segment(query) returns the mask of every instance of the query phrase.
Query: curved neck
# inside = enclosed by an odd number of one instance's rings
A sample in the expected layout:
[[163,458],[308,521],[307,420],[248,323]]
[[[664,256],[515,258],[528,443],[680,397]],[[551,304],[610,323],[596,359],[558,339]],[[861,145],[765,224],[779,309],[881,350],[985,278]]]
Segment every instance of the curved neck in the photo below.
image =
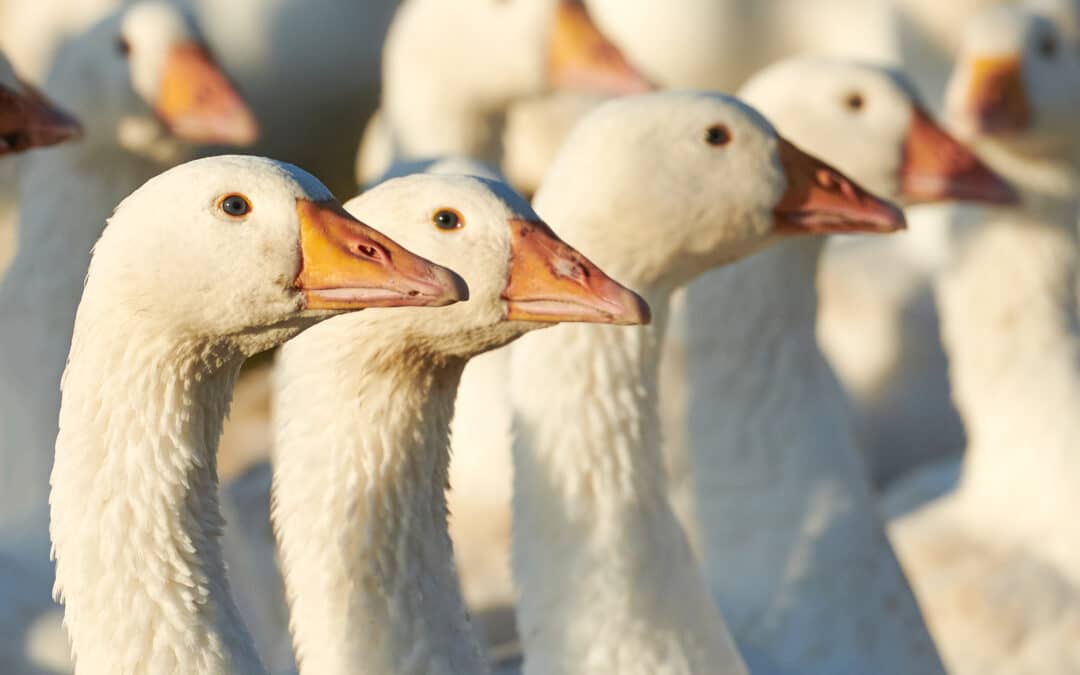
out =
[[51,496],[51,531],[56,561],[56,592],[65,604],[65,619],[80,673],[150,672],[257,673],[264,671],[230,594],[219,540],[223,524],[217,499],[216,447],[242,357],[234,351],[210,344],[182,340],[128,323],[124,337],[117,337],[110,317],[82,309],[77,320],[69,366],[65,372]]
[[[784,242],[732,265],[708,273],[688,288],[685,327],[688,443],[696,520],[709,587],[744,649],[749,644],[770,654],[780,665],[808,672],[936,673],[942,670],[918,607],[888,543],[853,435],[846,396],[817,343],[817,269],[826,238],[818,237]],[[859,637],[867,621],[874,621],[885,640],[870,643]]]
[[[990,523],[1002,532],[1036,534],[1049,523],[1059,523],[1062,504],[1075,504],[1074,485],[1078,479],[1073,446],[1080,430],[1073,421],[1080,399],[1080,379],[1075,365],[1080,357],[1080,319],[1077,307],[1077,239],[1074,219],[1061,223],[1011,219],[972,227],[958,247],[956,260],[938,287],[944,341],[950,361],[950,382],[969,437],[962,488],[982,502],[1000,505]],[[1015,494],[1039,494],[1022,509],[1006,507]]]
[[449,459],[449,426],[464,359],[449,359],[406,344],[388,342],[379,325],[364,326],[352,317],[341,317],[310,330],[283,348],[275,388],[274,524],[279,543],[300,672],[326,674],[364,672],[423,673],[435,672],[480,673],[487,669],[469,622],[457,578],[448,530],[445,494]]
[[513,568],[521,594],[518,611],[519,631],[525,642],[526,673],[660,672],[679,662],[690,672],[742,672],[744,666],[710,597],[684,533],[670,507],[658,433],[659,423],[656,403],[658,351],[667,317],[669,298],[650,297],[654,325],[643,328],[562,325],[526,336],[513,347],[512,387],[515,406]]
[[72,327],[89,262],[89,254],[114,206],[133,189],[159,171],[161,167],[119,151],[88,150],[76,144],[26,156],[19,168],[19,250],[0,288],[0,388],[0,465],[6,467],[0,478],[0,493],[5,495],[0,527],[15,523],[28,512],[45,506],[60,402],[59,381],[70,346]]

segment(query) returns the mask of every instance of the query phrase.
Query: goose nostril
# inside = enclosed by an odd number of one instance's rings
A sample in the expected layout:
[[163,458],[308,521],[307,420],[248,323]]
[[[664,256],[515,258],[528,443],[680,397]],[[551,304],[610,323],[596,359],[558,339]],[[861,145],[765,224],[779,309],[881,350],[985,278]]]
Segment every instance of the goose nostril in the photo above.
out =
[[376,247],[364,245],[359,243],[356,248],[358,253],[367,257],[372,258],[376,258]]
[[822,168],[816,171],[815,176],[816,181],[820,187],[826,190],[832,190],[836,188],[836,180],[832,173],[826,169]]

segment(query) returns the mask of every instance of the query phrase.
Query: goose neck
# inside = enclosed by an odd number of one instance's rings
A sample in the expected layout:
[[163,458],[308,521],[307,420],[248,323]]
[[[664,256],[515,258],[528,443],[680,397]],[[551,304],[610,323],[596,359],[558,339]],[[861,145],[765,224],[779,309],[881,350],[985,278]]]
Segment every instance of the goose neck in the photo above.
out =
[[341,316],[303,334],[283,349],[275,387],[275,435],[274,516],[294,630],[294,642],[303,673],[352,673],[361,663],[366,673],[482,673],[487,669],[468,619],[457,578],[447,523],[446,490],[449,458],[449,426],[464,359],[444,356],[407,341],[382,340],[378,326],[361,327]]
[[105,317],[81,315],[77,322],[69,365],[65,373],[51,495],[51,533],[56,561],[56,594],[65,603],[65,621],[81,673],[142,672],[259,673],[264,671],[231,596],[220,544],[223,522],[218,505],[216,459],[217,442],[243,357],[230,347],[194,340],[181,340],[133,326],[120,338]]
[[659,346],[667,319],[669,298],[656,293],[648,298],[654,313],[652,326],[637,328],[576,325],[560,325],[524,337],[512,349],[512,384],[515,409],[513,570],[521,592],[518,617],[525,644],[527,673],[662,672],[677,661],[688,672],[743,672],[741,660],[710,597],[686,537],[671,508],[660,445],[656,399]]

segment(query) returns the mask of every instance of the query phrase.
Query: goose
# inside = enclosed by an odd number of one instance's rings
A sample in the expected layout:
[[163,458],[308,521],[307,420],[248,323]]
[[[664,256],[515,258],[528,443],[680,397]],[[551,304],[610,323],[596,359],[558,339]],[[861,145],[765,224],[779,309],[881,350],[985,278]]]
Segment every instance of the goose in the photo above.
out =
[[[816,237],[786,242],[735,264],[709,272],[688,286],[684,323],[689,451],[687,481],[693,507],[689,531],[696,532],[708,583],[737,640],[770,654],[779,665],[799,673],[944,673],[911,591],[888,542],[853,434],[846,396],[819,347],[816,335],[816,273],[827,239]],[[1009,187],[936,124],[916,99],[911,84],[894,69],[832,58],[800,57],[779,62],[754,75],[740,90],[740,96],[768,117],[788,139],[831,163],[875,192],[911,203],[960,198],[1004,202],[1015,198]]]
[[286,345],[281,354],[275,385],[274,517],[301,673],[354,673],[359,665],[371,673],[485,673],[482,651],[472,634],[454,571],[445,504],[450,419],[458,380],[469,357],[505,344],[535,327],[564,320],[633,325],[649,321],[645,303],[562,242],[507,185],[472,177],[421,174],[389,181],[347,203],[348,211],[370,222],[402,224],[390,232],[416,250],[462,270],[470,289],[470,301],[457,309],[408,315],[398,312],[368,313],[361,322],[333,320]]
[[263,670],[230,597],[218,539],[221,527],[214,456],[233,383],[245,358],[278,345],[321,320],[364,307],[441,306],[466,298],[464,283],[455,274],[413,254],[348,215],[316,178],[291,165],[256,157],[225,156],[192,161],[158,175],[120,202],[94,249],[64,375],[55,464],[51,478],[51,535],[56,563],[56,589],[79,672],[259,672]]
[[515,409],[513,571],[519,594],[518,621],[524,647],[526,673],[740,673],[746,669],[712,600],[684,533],[671,509],[660,447],[656,402],[658,356],[671,293],[706,270],[748,254],[784,236],[835,231],[891,231],[903,227],[902,213],[779,137],[762,116],[738,100],[718,94],[675,92],[629,97],[602,105],[574,129],[533,201],[538,214],[561,225],[567,239],[640,292],[653,309],[654,323],[648,328],[614,331],[605,327],[564,325],[523,337],[512,349],[512,395]]
[[949,89],[948,108],[958,130],[970,135],[981,153],[1019,186],[1023,200],[1019,208],[958,213],[949,251],[950,265],[937,284],[944,344],[950,359],[949,378],[969,439],[962,462],[939,462],[896,486],[886,497],[885,510],[901,514],[890,522],[890,536],[920,602],[947,667],[955,673],[1073,673],[1080,667],[1080,652],[1074,638],[1080,628],[1080,557],[1070,514],[1075,510],[1072,452],[1080,435],[1073,412],[1080,398],[1080,374],[1075,365],[1080,341],[1077,301],[1077,143],[1080,138],[1074,115],[1080,90],[1074,40],[1066,38],[1049,19],[1022,7],[1008,7],[982,14],[966,33],[964,51]]
[[[507,3],[473,0],[449,5],[439,0],[407,0],[401,6],[386,37],[383,60],[384,86],[380,111],[370,123],[358,156],[357,175],[363,185],[385,172],[394,161],[448,155],[469,157],[495,164],[499,161],[498,131],[507,108],[514,100],[555,87],[633,94],[651,87],[596,28],[580,0],[523,0]],[[455,35],[454,49],[444,49],[444,35]]]
[[26,157],[20,166],[18,252],[0,287],[0,321],[7,327],[0,334],[0,425],[5,431],[0,441],[4,506],[0,513],[0,528],[8,527],[44,506],[59,404],[58,386],[71,335],[71,324],[82,287],[90,250],[113,204],[155,173],[188,157],[190,143],[250,144],[258,128],[240,97],[212,61],[186,17],[165,1],[150,0],[108,17],[69,45],[58,59],[46,88],[83,122],[83,141]]

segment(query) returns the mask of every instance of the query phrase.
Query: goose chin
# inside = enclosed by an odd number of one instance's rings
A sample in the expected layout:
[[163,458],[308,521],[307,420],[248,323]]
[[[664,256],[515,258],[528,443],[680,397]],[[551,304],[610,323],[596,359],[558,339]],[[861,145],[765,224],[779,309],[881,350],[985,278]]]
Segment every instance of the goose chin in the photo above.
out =
[[615,303],[605,304],[589,304],[559,299],[538,298],[526,300],[513,300],[507,302],[507,319],[513,321],[541,322],[545,323],[572,322],[620,325],[645,325],[651,321],[651,313],[647,304],[642,301],[634,303],[629,307]]
[[781,212],[776,214],[776,229],[780,234],[799,235],[813,235],[859,233],[871,233],[886,234],[906,229],[906,222],[902,213],[898,208],[891,212],[884,210],[879,214],[862,211],[850,213],[842,211],[799,211]]
[[310,289],[304,292],[308,309],[330,309],[361,306],[366,308],[407,307],[436,307],[449,305],[462,299],[460,293],[448,292],[443,288],[434,288],[422,290],[416,288],[404,290],[381,288],[344,288]]

